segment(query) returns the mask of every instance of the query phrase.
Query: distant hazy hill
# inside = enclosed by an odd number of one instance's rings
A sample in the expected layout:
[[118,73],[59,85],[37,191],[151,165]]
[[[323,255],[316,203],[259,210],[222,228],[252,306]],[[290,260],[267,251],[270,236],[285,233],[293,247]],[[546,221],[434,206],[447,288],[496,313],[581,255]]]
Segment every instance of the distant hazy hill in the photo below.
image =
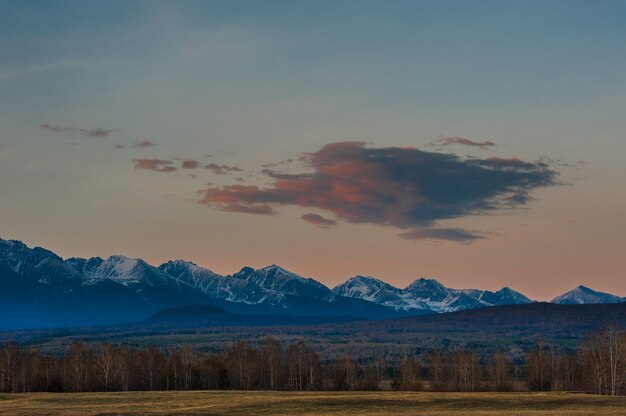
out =
[[[579,336],[612,322],[626,326],[626,303],[614,304],[590,304],[586,305],[558,304],[542,302],[522,305],[510,305],[412,317],[340,323],[331,317],[322,318],[319,323],[337,323],[328,327],[337,329],[344,327],[357,326],[361,329],[366,328],[370,333],[404,331],[432,332],[445,336],[456,333],[471,334],[490,333],[500,335],[508,333],[524,333],[529,332],[550,334],[560,332],[565,332]],[[303,322],[292,316],[268,315],[232,315],[219,308],[201,306],[193,306],[168,309],[158,313],[140,325],[166,322],[175,326],[180,322],[189,323],[226,322],[238,323],[248,326],[272,324],[276,325],[291,324],[296,325]],[[346,318],[339,321],[352,321],[356,320]]]
[[290,325],[304,325],[353,321],[360,318],[345,316],[304,316],[269,314],[236,314],[228,312],[224,309],[209,305],[192,305],[173,308],[168,308],[158,312],[135,326],[137,327],[160,328],[186,328],[220,326],[255,326]]
[[271,335],[287,343],[307,340],[317,345],[326,357],[342,357],[347,349],[365,357],[385,351],[390,359],[400,360],[407,352],[417,353],[426,352],[433,348],[474,349],[482,354],[500,350],[509,351],[512,357],[523,357],[522,351],[535,348],[537,338],[542,338],[547,344],[574,351],[587,334],[612,322],[626,326],[626,303],[579,305],[540,303],[509,305],[439,314],[381,320],[356,320],[346,317],[303,317],[279,315],[242,315],[230,313],[222,309],[204,305],[178,307],[159,312],[144,322],[119,326],[59,329],[39,329],[0,333],[0,342],[7,339],[39,346],[46,351],[54,352],[77,340],[96,343],[106,339],[112,342],[139,346],[154,345],[174,348],[182,343],[204,349],[209,348],[216,350],[226,344],[243,339],[255,342]]

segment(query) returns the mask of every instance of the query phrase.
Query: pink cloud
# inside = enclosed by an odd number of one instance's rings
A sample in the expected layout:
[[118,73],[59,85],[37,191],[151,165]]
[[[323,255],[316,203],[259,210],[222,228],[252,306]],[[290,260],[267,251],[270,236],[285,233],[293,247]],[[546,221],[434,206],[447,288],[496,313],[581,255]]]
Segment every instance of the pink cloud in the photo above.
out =
[[453,154],[422,151],[414,148],[389,147],[385,148],[368,148],[361,142],[340,142],[326,145],[319,151],[302,155],[302,160],[311,173],[279,174],[270,170],[264,172],[275,181],[270,187],[231,185],[204,189],[199,203],[225,211],[276,215],[275,207],[282,205],[294,205],[325,210],[348,222],[378,224],[407,230],[403,238],[436,238],[456,241],[480,238],[478,234],[463,230],[438,229],[436,222],[450,219],[496,212],[525,205],[531,200],[530,193],[535,188],[555,185],[557,173],[542,162],[527,162],[516,159],[496,159],[462,158]]

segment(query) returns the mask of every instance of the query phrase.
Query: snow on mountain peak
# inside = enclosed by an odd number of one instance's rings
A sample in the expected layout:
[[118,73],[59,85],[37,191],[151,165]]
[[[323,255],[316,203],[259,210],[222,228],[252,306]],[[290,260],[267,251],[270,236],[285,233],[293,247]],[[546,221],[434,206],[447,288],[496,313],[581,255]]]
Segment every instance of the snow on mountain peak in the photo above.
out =
[[447,298],[451,293],[449,289],[435,279],[419,278],[404,289],[406,292],[410,293],[416,297],[422,299],[427,299],[440,302]]
[[271,265],[264,267],[258,270],[267,273],[274,273],[293,278],[300,280],[306,280],[306,279],[277,265],[275,264],[271,264]]
[[620,303],[626,301],[626,299],[612,294],[596,291],[585,286],[580,285],[575,288],[565,293],[554,298],[551,302],[559,304],[582,304],[605,303]]
[[23,270],[27,270],[40,264],[43,260],[51,258],[57,261],[62,261],[62,259],[54,253],[41,247],[30,248],[20,241],[16,240],[8,240],[0,239],[0,265],[3,265],[8,268],[17,273],[21,273]]
[[429,309],[423,302],[415,299],[408,293],[379,279],[368,276],[354,276],[342,284],[335,287],[332,292],[335,295],[360,299],[369,301],[398,310],[420,310]]
[[281,292],[285,294],[319,298],[327,295],[331,291],[321,283],[311,278],[305,278],[274,264],[263,268],[255,270],[249,267],[242,268],[239,272],[235,273],[232,277],[253,283],[266,290],[274,292]]
[[108,258],[105,262],[111,264],[112,268],[117,275],[128,275],[139,263],[139,259],[130,258],[120,255],[113,255]]
[[504,287],[494,293],[500,300],[500,302],[513,303],[520,304],[529,303],[533,303],[530,299],[521,293],[509,287]]
[[358,275],[349,279],[345,282],[337,286],[333,290],[333,292],[342,296],[367,298],[383,290],[391,292],[400,292],[399,289],[379,279],[369,276],[364,276]]
[[399,310],[431,310],[437,312],[447,312],[496,305],[530,303],[528,298],[508,288],[504,288],[497,292],[493,292],[475,289],[449,289],[435,279],[429,278],[419,278],[404,289],[399,289],[380,280],[371,277],[356,276],[333,289],[333,293],[342,296],[358,298],[370,301]]
[[203,268],[190,261],[179,259],[175,260],[171,260],[167,262],[160,265],[158,268],[162,270],[175,268],[181,270],[186,270],[192,273],[196,273],[204,271],[214,273],[208,269]]
[[120,255],[113,255],[105,259],[97,257],[88,260],[71,258],[67,260],[67,263],[72,265],[76,268],[81,270],[85,277],[90,281],[96,281],[104,279],[108,279],[124,285],[131,285],[142,284],[155,285],[154,278],[158,277],[163,280],[158,274],[154,272],[155,268],[147,264],[141,259],[128,257]]
[[419,278],[406,287],[407,290],[443,290],[447,289],[446,287],[435,279],[431,278]]
[[[107,258],[93,257],[89,259],[71,258],[64,260],[55,254],[42,248],[30,248],[18,241],[0,239],[0,269],[27,278],[34,282],[56,287],[68,293],[84,288],[88,290],[105,288],[116,293],[131,293],[124,291],[129,290],[143,298],[153,307],[157,305],[169,305],[173,297],[179,296],[177,302],[190,301],[203,303],[208,298],[250,304],[281,306],[306,298],[324,301],[332,297],[349,297],[371,302],[400,311],[428,310],[438,312],[447,312],[487,306],[531,303],[528,298],[506,286],[496,292],[476,289],[451,289],[432,278],[419,278],[402,290],[382,280],[368,276],[354,276],[331,291],[321,283],[311,278],[306,278],[274,264],[258,269],[246,267],[231,275],[222,276],[186,260],[175,260],[164,263],[156,268],[139,259],[116,255]],[[582,285],[554,299],[553,303],[618,303],[626,300],[614,295],[595,291]]]
[[199,276],[206,277],[223,277],[209,269],[199,266],[192,262],[180,259],[177,259],[161,264],[158,268],[168,274],[177,278],[186,273],[190,274],[197,277]]

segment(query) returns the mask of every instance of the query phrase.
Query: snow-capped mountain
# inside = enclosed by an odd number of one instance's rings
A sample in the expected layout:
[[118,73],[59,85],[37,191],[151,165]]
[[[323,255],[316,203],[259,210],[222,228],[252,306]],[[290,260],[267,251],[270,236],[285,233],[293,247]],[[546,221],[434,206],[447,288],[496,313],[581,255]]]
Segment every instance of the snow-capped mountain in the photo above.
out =
[[299,276],[275,265],[256,270],[246,266],[233,275],[222,276],[212,271],[183,260],[175,260],[163,264],[158,268],[177,281],[193,286],[209,297],[225,301],[249,304],[264,304],[279,307],[284,304],[287,295],[291,295],[315,298],[321,298],[330,290],[313,279],[306,279]]
[[[111,324],[141,320],[161,309],[181,306],[208,304],[218,306],[236,313],[277,313],[304,316],[352,316],[376,319],[440,312],[448,312],[499,305],[532,303],[527,297],[507,287],[494,292],[476,289],[450,289],[433,279],[419,278],[402,290],[375,277],[355,276],[331,290],[313,278],[305,278],[276,265],[255,269],[246,266],[234,274],[223,276],[190,262],[182,260],[167,261],[156,268],[142,260],[116,255],[104,259],[99,257],[63,259],[51,251],[39,247],[31,248],[20,242],[0,239],[0,328],[15,328],[105,324]],[[554,299],[553,303],[618,303],[626,300],[614,295],[599,292],[580,286],[575,289]]]
[[565,293],[554,298],[551,302],[558,304],[577,304],[620,303],[625,302],[626,298],[622,298],[612,294],[596,291],[582,285],[581,285]]
[[449,312],[490,306],[512,304],[524,304],[532,302],[523,295],[509,288],[504,288],[496,292],[474,289],[449,289],[434,279],[419,278],[404,289],[395,287],[378,279],[370,277],[356,276],[334,288],[333,291],[336,295],[368,300],[394,309],[407,311],[414,310],[430,310],[436,312]]
[[328,295],[330,291],[327,287],[315,280],[310,278],[304,278],[298,275],[273,264],[274,265],[255,270],[249,267],[242,268],[239,272],[235,273],[232,277],[260,287],[270,292],[314,298],[322,298]]
[[226,278],[208,269],[202,268],[191,262],[180,260],[175,260],[160,264],[159,269],[179,284],[184,284],[194,287],[207,295],[228,300],[233,300],[237,298],[240,291],[243,290],[245,285],[236,285],[237,282]]
[[81,275],[72,268],[65,265],[62,259],[52,252],[39,247],[31,249],[21,242],[13,240],[8,241],[0,239],[0,270],[8,271],[24,277],[27,281],[48,285],[62,284],[69,285],[70,282],[80,279]]
[[332,292],[334,295],[365,300],[398,310],[426,310],[430,309],[426,303],[411,296],[411,294],[373,277],[355,276],[334,288]]
[[411,294],[417,298],[428,299],[434,302],[443,302],[450,294],[450,290],[434,279],[419,278],[406,287],[405,291]]
[[65,262],[81,273],[88,283],[95,283],[101,280],[106,279],[110,280],[125,286],[156,286],[167,283],[170,279],[161,271],[140,259],[129,258],[121,255],[115,255],[105,259],[97,257],[88,259],[74,258],[70,258]]
[[47,259],[52,259],[62,261],[62,259],[51,252],[42,248],[38,247],[31,249],[21,242],[14,240],[6,240],[0,239],[0,266],[4,268],[9,269],[16,273],[26,270],[31,270],[37,266],[43,261]]

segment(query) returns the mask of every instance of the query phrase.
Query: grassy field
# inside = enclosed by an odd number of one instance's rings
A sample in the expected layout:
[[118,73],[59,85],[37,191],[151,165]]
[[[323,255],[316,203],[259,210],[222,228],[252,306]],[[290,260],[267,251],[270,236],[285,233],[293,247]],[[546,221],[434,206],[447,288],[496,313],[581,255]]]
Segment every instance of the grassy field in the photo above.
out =
[[357,392],[335,393],[324,392],[302,393],[276,392],[131,392],[120,393],[48,394],[48,393],[0,395],[0,415],[65,415],[238,415],[408,415],[571,415],[626,415],[626,397],[614,398],[580,394],[554,393],[424,393],[392,392]]

